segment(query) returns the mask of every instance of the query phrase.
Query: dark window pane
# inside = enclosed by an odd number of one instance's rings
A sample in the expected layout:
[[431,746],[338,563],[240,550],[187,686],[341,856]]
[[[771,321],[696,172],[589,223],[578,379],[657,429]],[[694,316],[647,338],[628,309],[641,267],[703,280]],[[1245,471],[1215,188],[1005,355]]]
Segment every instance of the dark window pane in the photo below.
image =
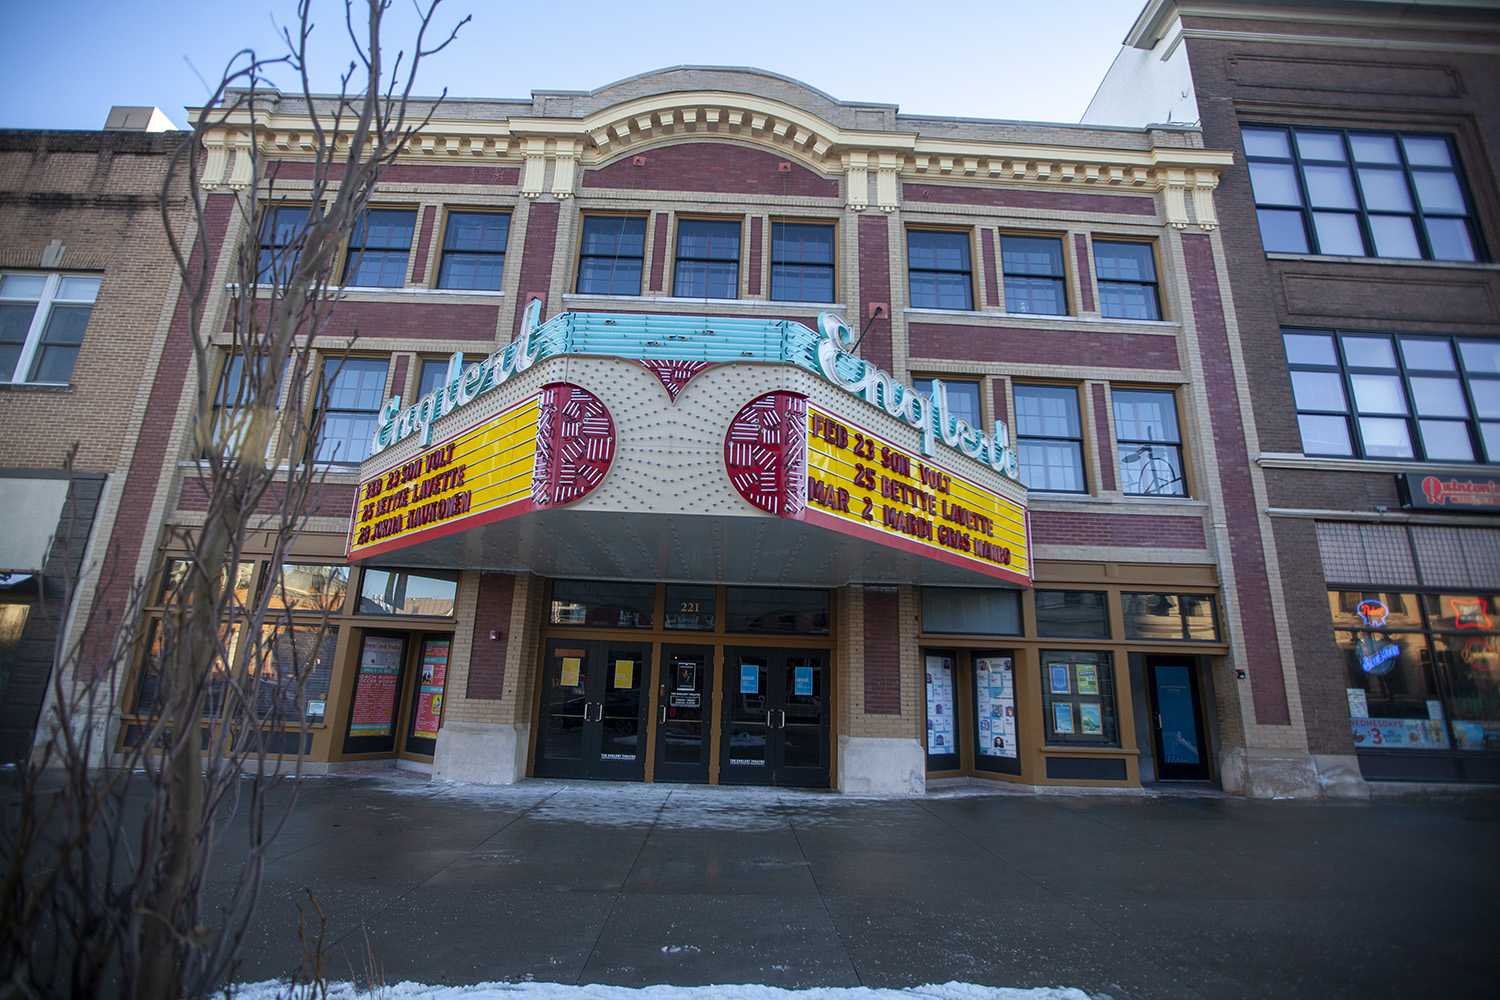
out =
[[1038,636],[1109,639],[1109,630],[1106,593],[1097,592],[1054,590],[1036,590],[1035,595]]
[[456,605],[456,592],[458,575],[456,571],[434,570],[419,571],[400,569],[368,569],[364,571],[358,607],[358,614],[377,615],[405,615],[439,617],[453,617]]
[[616,628],[650,628],[654,626],[655,584],[560,580],[554,582],[549,620],[553,624]]
[[583,294],[640,295],[646,219],[642,218],[606,217],[586,217],[583,222],[577,291]]
[[1267,252],[1308,253],[1309,247],[1303,217],[1301,212],[1259,209],[1257,215],[1264,248]]
[[921,592],[923,630],[930,633],[1001,635],[1021,635],[1020,591],[1005,590],[922,587]]
[[726,631],[733,632],[828,635],[830,602],[828,591],[760,588],[729,587],[726,594]]

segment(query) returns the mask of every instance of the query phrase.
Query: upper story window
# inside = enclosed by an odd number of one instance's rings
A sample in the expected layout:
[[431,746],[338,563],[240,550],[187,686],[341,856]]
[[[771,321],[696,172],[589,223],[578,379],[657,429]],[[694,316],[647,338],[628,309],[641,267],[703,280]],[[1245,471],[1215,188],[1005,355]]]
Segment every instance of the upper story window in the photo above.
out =
[[1095,241],[1093,245],[1101,314],[1105,318],[1161,320],[1161,313],[1153,248],[1150,244]]
[[324,363],[322,388],[327,400],[320,394],[319,404],[322,408],[322,425],[312,446],[312,460],[317,463],[358,464],[366,457],[377,425],[388,365],[387,359],[355,358],[330,358]]
[[960,310],[974,309],[970,239],[968,232],[912,230],[908,232],[908,255],[910,304],[914,307]]
[[1021,480],[1030,490],[1083,493],[1087,489],[1083,464],[1083,431],[1077,389],[1071,386],[1015,384],[1014,390],[1018,460]]
[[510,219],[509,214],[454,212],[449,215],[438,279],[438,287],[448,289],[500,290]]
[[404,284],[416,221],[416,212],[412,210],[369,209],[358,218],[350,236],[343,280],[344,285],[370,287],[400,287]]
[[288,280],[296,265],[303,237],[310,222],[311,209],[307,206],[280,206],[273,208],[267,208],[262,216],[258,247],[256,280],[260,283],[282,283]]
[[1122,488],[1127,495],[1182,496],[1186,494],[1183,474],[1182,443],[1175,405],[1175,396],[1171,391],[1114,389],[1112,393]]
[[676,297],[733,299],[739,296],[740,222],[729,220],[701,220],[686,219],[678,221],[673,293]]
[[1283,335],[1304,452],[1311,455],[1463,462],[1500,461],[1500,342],[1448,337],[1415,337],[1324,331],[1286,331]]
[[0,277],[0,382],[67,384],[70,379],[101,281],[100,277],[34,273],[2,273]]
[[1471,202],[1461,179],[1451,143],[1444,136],[1255,126],[1241,129],[1264,247],[1271,252],[1461,261],[1472,261],[1480,258]]
[[646,221],[645,217],[588,216],[583,219],[578,276],[576,290],[581,294],[620,295],[640,295],[645,243]]
[[771,256],[771,299],[781,301],[834,302],[834,226],[825,224],[773,222],[771,228],[772,241]]
[[1001,242],[1006,308],[1009,313],[1048,315],[1066,315],[1068,311],[1062,244],[1060,238],[1002,235]]
[[[971,428],[982,429],[981,395],[980,382],[969,380],[943,378],[936,381],[941,381],[944,387],[948,415],[967,421]],[[919,393],[932,397],[934,378],[914,378],[911,383]]]

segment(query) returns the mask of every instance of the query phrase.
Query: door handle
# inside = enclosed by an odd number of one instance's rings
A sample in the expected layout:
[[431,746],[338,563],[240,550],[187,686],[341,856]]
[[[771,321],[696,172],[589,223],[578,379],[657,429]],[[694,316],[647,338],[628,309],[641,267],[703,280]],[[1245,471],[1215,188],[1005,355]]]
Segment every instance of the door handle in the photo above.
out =
[[772,727],[772,714],[773,710],[767,709],[765,713],[765,724],[768,729]]
[[1163,730],[1162,721],[1160,713],[1156,713],[1155,717],[1156,727],[1159,730]]
[[786,718],[784,710],[778,710],[780,717],[778,729],[784,729],[786,725]]
[[667,706],[664,702],[660,707],[660,723],[664,724],[667,720]]
[[600,702],[597,703],[592,703],[592,707],[597,710],[598,714],[594,718],[590,719],[586,716],[585,721],[602,722],[604,704]]

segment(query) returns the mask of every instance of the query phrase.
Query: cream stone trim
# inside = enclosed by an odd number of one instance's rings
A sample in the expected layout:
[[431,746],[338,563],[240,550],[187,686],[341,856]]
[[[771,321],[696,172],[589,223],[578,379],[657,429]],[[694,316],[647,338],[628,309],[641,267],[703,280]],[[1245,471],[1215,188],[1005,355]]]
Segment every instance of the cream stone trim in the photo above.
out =
[[[698,137],[713,137],[763,147],[829,177],[843,174],[846,206],[855,212],[869,208],[869,173],[875,172],[875,207],[890,213],[901,204],[901,178],[978,184],[1019,183],[1163,191],[1170,225],[1184,229],[1195,221],[1206,230],[1218,225],[1211,196],[1220,174],[1234,162],[1231,152],[1185,147],[1125,149],[926,137],[916,132],[845,129],[782,102],[750,95],[707,91],[655,95],[627,101],[581,118],[512,117],[498,122],[434,118],[403,154],[404,162],[463,159],[521,166],[521,193],[527,198],[575,196],[581,168],[600,166],[635,151]],[[223,127],[206,136],[204,188],[244,187],[250,179],[251,120],[248,114],[234,114]],[[255,146],[262,155],[293,159],[313,152],[309,116],[277,112],[259,116],[254,123]],[[1193,214],[1187,211],[1187,191],[1192,191]]]

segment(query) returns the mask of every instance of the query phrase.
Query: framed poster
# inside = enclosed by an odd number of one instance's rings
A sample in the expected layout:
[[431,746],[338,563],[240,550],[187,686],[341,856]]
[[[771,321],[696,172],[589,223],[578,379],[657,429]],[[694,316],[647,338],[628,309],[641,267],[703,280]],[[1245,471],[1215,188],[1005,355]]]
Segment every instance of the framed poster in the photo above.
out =
[[1096,735],[1102,733],[1102,726],[1101,707],[1099,702],[1080,702],[1079,707],[1079,723],[1080,731],[1084,734]]
[[365,635],[362,645],[348,735],[353,737],[382,736],[392,736],[399,677],[405,642],[399,637]]
[[1054,663],[1049,665],[1050,693],[1056,695],[1066,695],[1072,693],[1069,665],[1065,663]]
[[1009,657],[977,657],[974,662],[976,715],[978,722],[975,747],[977,756],[1014,759],[1018,756],[1016,730],[1013,658]]
[[1053,712],[1053,731],[1058,734],[1072,734],[1074,730],[1074,720],[1071,702],[1057,702],[1052,704]]
[[412,719],[412,736],[424,739],[435,739],[440,728],[447,667],[450,659],[451,639],[445,636],[441,638],[430,637],[423,640],[421,670]]
[[956,722],[954,711],[955,698],[954,661],[951,655],[926,655],[927,749],[929,756],[957,754],[957,745],[955,740]]
[[1097,673],[1097,667],[1092,664],[1080,664],[1075,667],[1077,680],[1077,693],[1081,695],[1095,695],[1099,693]]

